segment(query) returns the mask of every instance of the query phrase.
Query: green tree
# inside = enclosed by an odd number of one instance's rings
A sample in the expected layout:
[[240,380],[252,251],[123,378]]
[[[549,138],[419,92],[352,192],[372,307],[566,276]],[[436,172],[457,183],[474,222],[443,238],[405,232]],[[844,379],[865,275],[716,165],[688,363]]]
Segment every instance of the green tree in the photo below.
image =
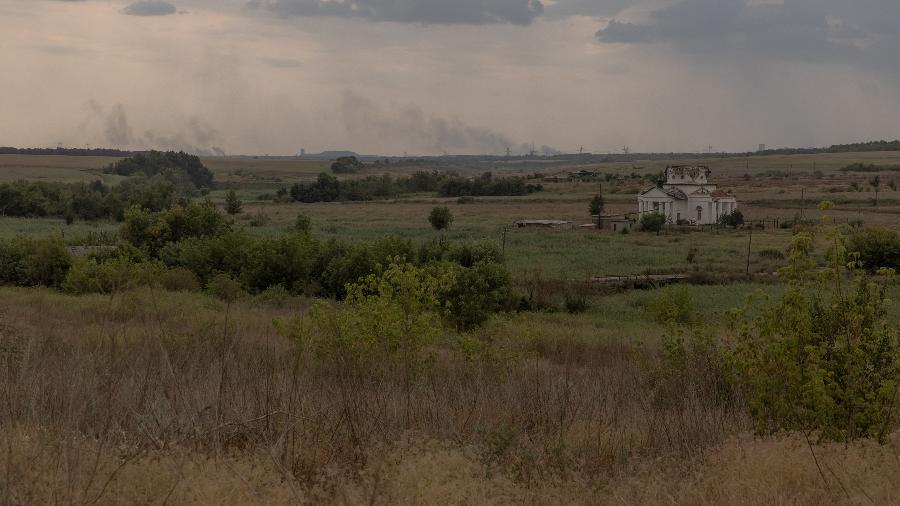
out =
[[882,268],[888,268],[900,271],[900,234],[890,229],[874,227],[869,227],[851,234],[849,243],[847,247],[850,252],[857,254],[862,267],[873,274]]
[[744,224],[744,218],[743,214],[739,209],[735,209],[730,213],[722,215],[719,220],[720,224],[724,226],[735,228]]
[[349,156],[345,157],[339,157],[331,164],[331,169],[334,174],[351,174],[359,172],[365,168],[365,165],[354,156]]
[[654,212],[652,213],[647,213],[642,216],[640,222],[642,231],[659,233],[662,229],[666,222],[666,218],[660,213]]
[[862,437],[877,438],[883,442],[896,426],[897,381],[900,376],[900,330],[886,319],[884,288],[867,276],[857,275],[853,287],[847,288],[847,268],[856,266],[847,253],[844,234],[836,230],[830,232],[829,266],[820,269],[814,259],[814,235],[806,232],[795,235],[789,262],[780,273],[786,287],[780,301],[748,306],[737,312],[737,333],[730,359],[734,366],[736,380],[743,389],[758,431],[768,433],[784,430],[798,430],[830,440],[849,441]]
[[429,222],[435,230],[443,230],[448,228],[454,219],[448,207],[434,207],[432,210],[428,218]]
[[226,203],[225,207],[226,211],[229,215],[234,215],[239,214],[242,210],[242,202],[236,193],[234,189],[230,189],[225,198]]
[[880,187],[881,183],[881,179],[879,175],[875,175],[870,181],[870,185],[874,188],[875,195],[874,200],[874,204],[877,208],[878,204],[878,194]]

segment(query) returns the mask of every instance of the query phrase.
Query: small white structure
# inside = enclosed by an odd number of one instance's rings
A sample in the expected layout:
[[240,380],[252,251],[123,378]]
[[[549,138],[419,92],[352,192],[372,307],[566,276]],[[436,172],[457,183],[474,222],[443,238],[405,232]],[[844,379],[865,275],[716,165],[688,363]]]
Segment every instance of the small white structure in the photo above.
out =
[[710,168],[703,166],[668,166],[665,172],[665,181],[643,192],[638,196],[639,216],[649,213],[659,213],[666,217],[666,221],[671,224],[684,223],[695,225],[717,224],[721,216],[732,213],[737,207],[737,200],[732,193],[718,190],[716,185],[709,183]]

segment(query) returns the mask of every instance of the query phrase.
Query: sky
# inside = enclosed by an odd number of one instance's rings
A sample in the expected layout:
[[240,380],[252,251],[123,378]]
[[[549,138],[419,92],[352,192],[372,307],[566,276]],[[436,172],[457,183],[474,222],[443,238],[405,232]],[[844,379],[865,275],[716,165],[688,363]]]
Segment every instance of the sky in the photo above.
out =
[[900,3],[896,0],[283,0],[0,0],[0,145],[180,149],[202,154],[286,154],[339,150],[388,155],[482,154],[523,153],[533,144],[538,150],[607,152],[696,151],[748,151],[763,143],[770,147],[804,147],[865,140],[900,138]]

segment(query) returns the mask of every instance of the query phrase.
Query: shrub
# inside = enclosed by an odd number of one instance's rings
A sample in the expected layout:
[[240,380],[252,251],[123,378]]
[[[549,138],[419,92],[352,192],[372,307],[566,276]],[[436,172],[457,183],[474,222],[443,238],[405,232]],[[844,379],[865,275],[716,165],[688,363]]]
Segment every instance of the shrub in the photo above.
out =
[[123,239],[155,256],[164,245],[190,238],[214,237],[224,234],[231,230],[232,224],[211,202],[199,203],[190,202],[186,205],[167,209],[155,213],[136,206],[128,210],[125,215],[125,221],[121,228],[120,235]]
[[451,224],[453,220],[453,217],[450,211],[447,207],[434,207],[432,210],[428,218],[429,222],[435,230],[443,230],[448,228]]
[[197,276],[191,271],[182,267],[174,267],[176,268],[166,269],[160,273],[158,281],[160,286],[164,289],[170,291],[198,292],[203,288]]
[[873,273],[882,268],[888,268],[900,272],[900,233],[885,228],[869,227],[863,230],[854,232],[849,238],[848,251],[860,254],[858,259],[862,264],[863,268]]
[[765,249],[758,252],[759,257],[774,260],[782,260],[786,258],[783,252],[777,249]]
[[645,308],[653,317],[656,322],[662,325],[668,325],[691,326],[698,322],[699,318],[693,299],[686,287],[678,286],[676,287],[667,287],[661,290],[659,295],[645,303]]
[[470,268],[455,266],[451,267],[453,281],[440,295],[441,303],[449,320],[457,329],[464,330],[473,328],[487,321],[490,315],[503,309],[510,297],[510,283],[509,274],[503,265],[483,260]]
[[212,277],[207,286],[207,292],[211,295],[223,301],[231,303],[247,295],[243,289],[240,283],[231,278],[228,274],[220,273]]
[[744,224],[744,217],[742,211],[739,209],[734,209],[732,212],[721,216],[719,220],[720,224],[727,227],[736,228]]
[[70,267],[72,259],[63,241],[59,237],[39,239],[26,236],[22,236],[8,242],[0,242],[0,282],[23,286],[38,286],[59,287],[63,282]]
[[662,229],[666,222],[666,218],[660,213],[652,212],[654,213],[647,213],[642,216],[640,222],[641,230],[648,232],[654,232],[658,234]]
[[564,300],[564,305],[568,313],[573,314],[577,314],[585,312],[591,307],[587,295],[586,290],[576,289],[575,290],[567,291]]
[[854,290],[841,289],[846,273],[845,239],[837,233],[832,235],[832,246],[828,253],[830,268],[821,272],[812,257],[814,241],[811,233],[799,233],[794,239],[788,265],[780,273],[787,286],[780,301],[755,306],[749,305],[737,313],[738,333],[731,355],[736,379],[743,388],[758,431],[768,433],[783,430],[797,430],[816,433],[822,438],[840,441],[849,441],[861,437],[885,438],[896,426],[895,408],[900,368],[900,331],[885,318],[883,289],[865,276],[857,277]]
[[312,221],[310,217],[302,213],[298,213],[295,219],[293,226],[294,231],[299,233],[308,234],[312,231]]
[[331,169],[334,174],[351,174],[356,173],[364,169],[365,165],[354,156],[338,157],[331,165]]
[[234,189],[230,189],[226,195],[225,202],[225,208],[226,212],[230,215],[234,215],[239,214],[242,210],[243,204],[241,200],[237,195]]
[[76,259],[67,275],[62,287],[66,292],[78,295],[93,293],[109,294],[124,291],[139,286],[146,286],[159,283],[164,269],[158,262],[135,262],[125,257],[114,257],[102,260],[86,257]]
[[150,151],[145,153],[136,153],[111,165],[105,172],[125,176],[132,176],[136,174],[140,174],[150,177],[156,175],[162,175],[171,174],[185,178],[198,188],[203,187],[208,188],[212,186],[214,178],[212,172],[204,166],[199,157],[182,152],[168,152]]

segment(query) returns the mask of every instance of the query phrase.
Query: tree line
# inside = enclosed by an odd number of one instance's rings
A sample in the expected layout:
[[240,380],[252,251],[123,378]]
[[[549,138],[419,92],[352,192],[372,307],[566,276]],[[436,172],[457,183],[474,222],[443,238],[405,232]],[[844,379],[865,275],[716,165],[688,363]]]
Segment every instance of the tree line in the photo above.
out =
[[151,152],[137,154],[114,163],[106,169],[107,173],[131,177],[113,187],[98,180],[90,183],[70,183],[19,181],[0,184],[0,215],[18,217],[43,217],[64,218],[69,222],[76,220],[124,219],[126,210],[134,206],[154,211],[160,211],[204,193],[213,183],[212,173],[204,166],[198,157],[181,152]]
[[289,197],[293,200],[306,203],[344,201],[363,201],[394,198],[411,193],[431,192],[443,197],[508,196],[519,196],[542,191],[543,185],[528,183],[526,179],[519,177],[495,177],[490,171],[472,179],[453,174],[420,171],[410,176],[393,177],[388,174],[347,180],[339,180],[328,173],[321,173],[314,182],[294,184],[290,189],[280,189],[277,197],[283,199]]

